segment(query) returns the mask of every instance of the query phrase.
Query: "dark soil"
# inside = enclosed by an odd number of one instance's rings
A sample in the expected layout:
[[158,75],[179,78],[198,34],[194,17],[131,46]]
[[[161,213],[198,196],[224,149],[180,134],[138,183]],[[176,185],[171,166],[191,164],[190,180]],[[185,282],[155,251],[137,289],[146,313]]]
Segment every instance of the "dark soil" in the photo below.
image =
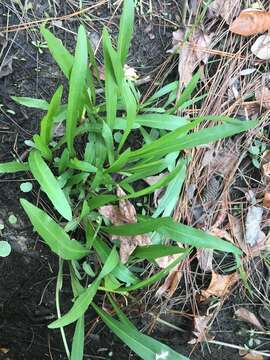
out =
[[[19,198],[23,196],[19,186],[23,178],[18,175],[0,177],[0,221],[6,225],[0,236],[12,244],[12,252],[10,256],[0,260],[0,359],[21,360],[66,359],[59,330],[51,331],[46,327],[55,317],[55,288],[58,264],[57,258],[51,254],[46,246],[37,238],[19,205]],[[29,140],[38,129],[41,112],[20,107],[11,100],[10,96],[31,96],[49,100],[56,86],[63,81],[62,76],[45,48],[41,55],[31,42],[40,38],[38,32],[27,30],[7,34],[7,43],[0,58],[0,104],[3,111],[0,111],[0,162],[11,160],[15,156],[22,156],[27,149],[24,141]],[[135,34],[130,55],[129,64],[137,69],[142,77],[150,75],[152,81],[163,63],[167,59],[166,50],[170,47],[171,33],[174,29],[171,22],[178,22],[179,10],[173,1],[152,1],[154,5],[154,14],[163,14],[169,21],[157,16],[137,15]],[[108,359],[119,360],[136,359],[138,358],[100,323],[96,323],[96,314],[90,314],[86,324],[86,334],[85,359]],[[192,337],[192,321],[182,317],[178,320],[169,314],[173,307],[169,306],[170,310],[165,316],[165,320],[184,329],[182,333],[157,324],[151,335],[173,347],[182,354],[189,356],[194,346],[186,344]],[[232,320],[234,311],[232,305],[242,302],[241,296],[237,296],[231,300],[220,314],[213,327],[216,331],[215,339],[234,344],[243,345],[248,337],[239,335],[239,323]],[[209,347],[197,347],[190,359],[240,359],[238,351],[214,345]],[[0,27],[6,26],[9,12],[9,25],[21,23],[14,10],[19,14],[21,10],[10,1],[0,1]],[[99,37],[101,27],[110,17],[112,8],[102,7],[91,14],[96,18],[90,37]],[[48,0],[32,1],[34,14],[23,17],[24,21],[43,17],[45,10],[51,15],[55,15],[48,5]],[[134,304],[135,310],[133,318],[139,328],[148,328],[151,320],[144,314],[139,304]],[[55,32],[61,37],[68,48],[73,49],[75,43],[73,34],[55,27]],[[71,291],[65,283],[62,293],[62,311],[65,312],[71,305]],[[60,15],[73,12],[70,5],[63,0],[58,8]],[[61,24],[68,29],[76,31],[79,21],[72,19]],[[8,223],[9,214],[15,214],[19,221],[14,226]],[[4,77],[3,70],[4,59],[13,63]],[[117,14],[111,22],[112,33],[116,33],[118,20]],[[5,41],[6,32],[0,38],[0,50]],[[70,341],[73,328],[69,329],[66,335]]]

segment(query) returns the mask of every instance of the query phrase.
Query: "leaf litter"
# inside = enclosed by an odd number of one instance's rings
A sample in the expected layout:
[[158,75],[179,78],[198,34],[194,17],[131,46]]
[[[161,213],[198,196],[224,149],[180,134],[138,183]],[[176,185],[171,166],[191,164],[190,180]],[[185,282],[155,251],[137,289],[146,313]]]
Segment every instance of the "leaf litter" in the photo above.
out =
[[239,14],[241,6],[241,1],[239,0],[225,0],[227,1],[221,0],[214,0],[208,7],[209,16],[212,17],[216,17],[220,16],[225,20],[227,24],[231,24],[232,20]]
[[262,325],[258,319],[255,315],[255,314],[243,307],[239,307],[235,312],[236,317],[240,320],[248,323],[254,327],[261,331],[265,331],[264,327]]
[[244,9],[240,14],[234,21],[230,26],[229,30],[234,33],[244,36],[249,36],[258,34],[266,32],[270,27],[270,12],[263,11],[258,9]]
[[[113,225],[121,225],[135,223],[137,222],[136,210],[132,203],[128,200],[120,199],[119,202],[119,206],[107,205],[99,208],[99,213],[103,216],[109,219]],[[119,240],[120,242],[120,257],[122,262],[125,263],[127,262],[129,257],[136,248],[137,246],[150,245],[151,241],[149,236],[145,234],[141,235],[131,236],[117,236],[113,235],[111,238],[112,241]],[[122,197],[126,195],[124,191],[119,187],[117,189],[117,196]]]
[[236,272],[232,273],[228,275],[222,275],[212,271],[212,276],[211,281],[207,289],[201,291],[201,301],[207,300],[209,297],[213,296],[221,298],[229,294],[232,287],[234,285],[238,282],[239,278],[239,274]]
[[173,48],[168,51],[172,53],[179,52],[178,72],[179,74],[180,88],[187,85],[191,80],[195,70],[200,63],[207,64],[210,54],[209,50],[211,46],[212,36],[213,38],[213,33],[209,35],[204,33],[203,29],[196,29],[190,37],[188,42],[185,42],[186,31],[179,29],[173,33],[173,41],[172,39]]
[[193,344],[193,345],[197,343],[204,342],[208,340],[212,340],[213,338],[208,335],[208,326],[210,321],[212,317],[212,315],[203,316],[197,315],[199,316],[195,316],[194,321],[194,329],[193,334],[197,337],[189,341],[189,344]]

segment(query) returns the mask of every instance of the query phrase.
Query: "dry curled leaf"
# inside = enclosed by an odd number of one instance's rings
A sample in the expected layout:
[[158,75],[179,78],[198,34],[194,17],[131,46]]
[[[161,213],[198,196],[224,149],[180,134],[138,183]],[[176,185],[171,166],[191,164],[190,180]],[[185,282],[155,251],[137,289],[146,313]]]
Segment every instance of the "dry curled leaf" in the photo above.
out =
[[256,206],[253,206],[249,207],[246,219],[246,231],[245,235],[246,243],[252,247],[256,246],[257,243],[261,242],[264,237],[265,239],[265,235],[261,230],[261,224],[263,212],[263,208]]
[[202,342],[213,339],[213,337],[210,338],[207,332],[208,332],[208,325],[211,319],[212,315],[207,315],[209,316],[196,316],[194,319],[194,329],[193,334],[197,337],[189,341],[189,344],[195,344],[201,342]]
[[[178,264],[176,267],[171,270],[169,274],[166,278],[164,282],[159,288],[156,293],[156,297],[160,298],[162,296],[166,293],[166,297],[168,298],[172,297],[172,296],[175,292],[182,277],[181,264]],[[160,264],[163,266],[166,264],[161,262]]]
[[265,184],[265,185],[269,184],[270,177],[270,151],[268,150],[264,152],[262,156],[261,166],[262,172],[264,178],[263,180]]
[[254,314],[248,310],[242,307],[241,307],[235,311],[235,314],[238,319],[242,321],[246,322],[250,324],[261,331],[263,331],[265,330],[261,323],[260,322]]
[[266,34],[258,37],[255,42],[252,46],[250,51],[260,59],[262,60],[266,60],[270,59],[270,38],[268,34]]
[[241,219],[229,214],[228,216],[231,232],[233,236],[234,239],[240,247],[241,248],[243,248],[244,242],[244,233]]
[[11,350],[8,348],[4,347],[0,347],[0,352],[4,354],[6,354]]
[[255,9],[247,9],[242,11],[238,17],[234,20],[229,29],[232,32],[244,36],[249,36],[258,34],[262,33],[266,31],[270,28],[270,12],[263,11]]
[[245,351],[245,354],[241,353],[241,350],[239,353],[241,357],[242,355],[242,359],[247,360],[264,360],[264,357],[263,356],[259,354],[260,355],[252,353],[252,350],[250,353],[246,353]]
[[212,174],[215,173],[225,178],[229,176],[239,160],[239,153],[240,155],[239,147],[236,143],[231,140],[229,140],[224,146],[216,151],[216,147],[212,147],[207,151],[206,151],[202,160],[203,167],[207,167],[208,172]]
[[13,58],[11,55],[10,57],[3,58],[5,59],[0,64],[0,79],[7,76],[13,72]]
[[200,267],[203,271],[212,271],[213,269],[212,265],[213,257],[213,250],[211,249],[198,249],[197,251],[197,255],[198,263]]
[[270,209],[270,193],[268,192],[267,191],[264,195],[263,203],[263,207],[268,208],[266,209]]
[[[159,181],[169,173],[161,173],[161,174],[153,176],[150,176],[144,179],[144,180],[149,186],[153,185]],[[164,191],[164,188],[160,188],[156,190],[155,189],[154,194],[153,201],[156,208],[158,206],[158,202],[160,199],[160,198]]]
[[239,14],[241,6],[241,1],[239,0],[214,0],[208,7],[208,9],[210,17],[215,17],[220,16],[225,20],[227,24],[230,24],[235,17]]
[[188,43],[184,43],[185,31],[179,30],[173,33],[173,49],[168,52],[180,51],[178,69],[181,88],[183,85],[185,86],[189,83],[192,78],[193,73],[197,66],[202,62],[206,64],[208,60],[209,56],[209,50],[213,33],[210,35],[205,34],[201,29],[197,29],[190,38]]
[[[262,107],[269,110],[270,108],[270,91],[267,86],[263,86],[256,90],[255,95],[256,99],[260,104]],[[270,47],[269,49],[269,59],[270,57]]]
[[201,293],[201,300],[205,300],[209,298],[210,296],[223,297],[229,293],[231,287],[239,280],[239,276],[237,272],[235,272],[229,275],[222,275],[218,274],[213,271],[212,274],[212,278],[209,286],[206,290],[202,290]]
[[[121,225],[129,223],[136,223],[137,221],[136,212],[135,208],[129,200],[119,199],[119,206],[107,205],[99,208],[99,213],[103,216],[109,219],[113,225]],[[112,241],[116,240],[120,240],[120,258],[123,263],[127,262],[128,259],[131,253],[135,250],[137,246],[150,245],[151,241],[148,235],[142,234],[144,235],[128,236],[111,236]],[[127,194],[119,187],[117,189],[117,196],[121,197]]]

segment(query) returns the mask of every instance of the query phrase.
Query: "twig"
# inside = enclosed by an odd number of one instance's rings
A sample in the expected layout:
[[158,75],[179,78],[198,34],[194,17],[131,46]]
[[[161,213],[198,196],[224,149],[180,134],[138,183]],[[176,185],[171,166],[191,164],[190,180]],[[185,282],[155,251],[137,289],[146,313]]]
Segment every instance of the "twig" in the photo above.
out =
[[270,354],[260,351],[254,350],[249,349],[249,348],[236,345],[223,342],[214,340],[207,340],[208,343],[214,344],[222,346],[224,346],[235,349],[240,350],[242,350],[253,354],[265,356],[270,358]]

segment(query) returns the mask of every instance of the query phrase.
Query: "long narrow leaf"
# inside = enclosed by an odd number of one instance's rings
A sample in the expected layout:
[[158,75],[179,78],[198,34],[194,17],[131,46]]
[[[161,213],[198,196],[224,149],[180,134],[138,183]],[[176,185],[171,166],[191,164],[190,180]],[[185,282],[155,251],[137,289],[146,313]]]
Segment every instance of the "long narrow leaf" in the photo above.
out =
[[49,325],[49,328],[54,328],[63,327],[75,321],[81,317],[85,312],[91,303],[96,293],[101,282],[104,277],[112,272],[119,262],[119,257],[115,247],[113,248],[104,265],[101,271],[98,276],[88,288],[79,296],[70,310],[63,316]]
[[49,104],[46,100],[33,98],[27,97],[21,97],[11,96],[12,100],[13,100],[19,104],[30,108],[34,108],[42,110],[48,110]]
[[73,338],[71,356],[71,360],[81,360],[83,359],[84,345],[84,315],[82,315],[77,321]]
[[242,254],[241,250],[232,244],[226,241],[220,239],[214,236],[208,234],[202,231],[185,225],[180,223],[177,223],[170,218],[164,218],[152,219],[146,220],[139,223],[105,227],[101,228],[106,232],[114,235],[131,236],[142,234],[150,232],[155,231],[166,236],[172,240],[178,241],[185,244],[200,248],[209,248],[226,252],[230,252],[236,254]]
[[[227,122],[223,125],[206,128],[197,132],[184,137],[175,142],[171,141],[173,136],[179,132],[176,130],[170,134],[164,136],[166,143],[162,138],[149,145],[144,145],[141,149],[133,151],[130,155],[130,159],[140,159],[151,154],[151,156],[155,156],[160,157],[170,153],[178,151],[195,147],[200,145],[207,144],[214,141],[246,131],[256,126],[259,123],[256,121],[242,121],[230,119],[227,118]],[[184,125],[181,129],[185,129]],[[201,119],[200,117],[196,122]]]
[[116,320],[109,315],[103,310],[93,303],[92,302],[92,306],[97,313],[109,328],[128,346],[139,356],[144,360],[153,360],[157,359],[162,360],[188,360],[187,358],[181,355],[166,345],[161,343],[158,341],[141,333],[132,326],[130,326],[126,323],[121,322]]
[[83,106],[82,102],[85,85],[85,83],[88,67],[88,50],[87,37],[86,32],[82,24],[79,28],[74,60],[70,77],[69,91],[67,113],[66,133],[67,137],[67,142],[68,148],[71,154],[74,154],[74,150],[73,143],[78,119],[82,111]]
[[48,108],[48,111],[46,115],[41,121],[41,125],[40,136],[44,143],[44,144],[48,145],[49,143],[52,139],[52,133],[54,121],[54,119],[61,104],[61,99],[63,90],[63,86],[58,87],[58,88],[53,96]]
[[63,217],[69,221],[72,219],[72,211],[70,206],[63,191],[60,186],[50,169],[43,159],[38,151],[32,150],[30,154],[28,159],[31,172],[40,185],[42,189],[46,194],[51,201],[55,208]]
[[16,161],[10,161],[12,162],[0,163],[0,174],[7,173],[13,173],[23,171],[27,171],[30,169],[28,164],[26,163],[20,163]]
[[124,0],[124,5],[123,10],[120,21],[120,27],[118,39],[118,47],[117,49],[120,55],[122,66],[124,66],[128,53],[133,32],[134,16],[134,12],[135,8],[134,4],[134,0]]
[[48,47],[53,57],[63,72],[65,76],[69,79],[73,63],[73,57],[63,45],[61,40],[57,38],[47,29],[43,26],[41,28],[41,32],[47,42]]
[[65,260],[74,260],[82,258],[88,254],[88,250],[81,244],[75,240],[71,240],[66,232],[48,215],[44,211],[33,205],[25,199],[21,199],[20,202],[31,222],[37,232],[43,239],[51,249],[55,253]]

